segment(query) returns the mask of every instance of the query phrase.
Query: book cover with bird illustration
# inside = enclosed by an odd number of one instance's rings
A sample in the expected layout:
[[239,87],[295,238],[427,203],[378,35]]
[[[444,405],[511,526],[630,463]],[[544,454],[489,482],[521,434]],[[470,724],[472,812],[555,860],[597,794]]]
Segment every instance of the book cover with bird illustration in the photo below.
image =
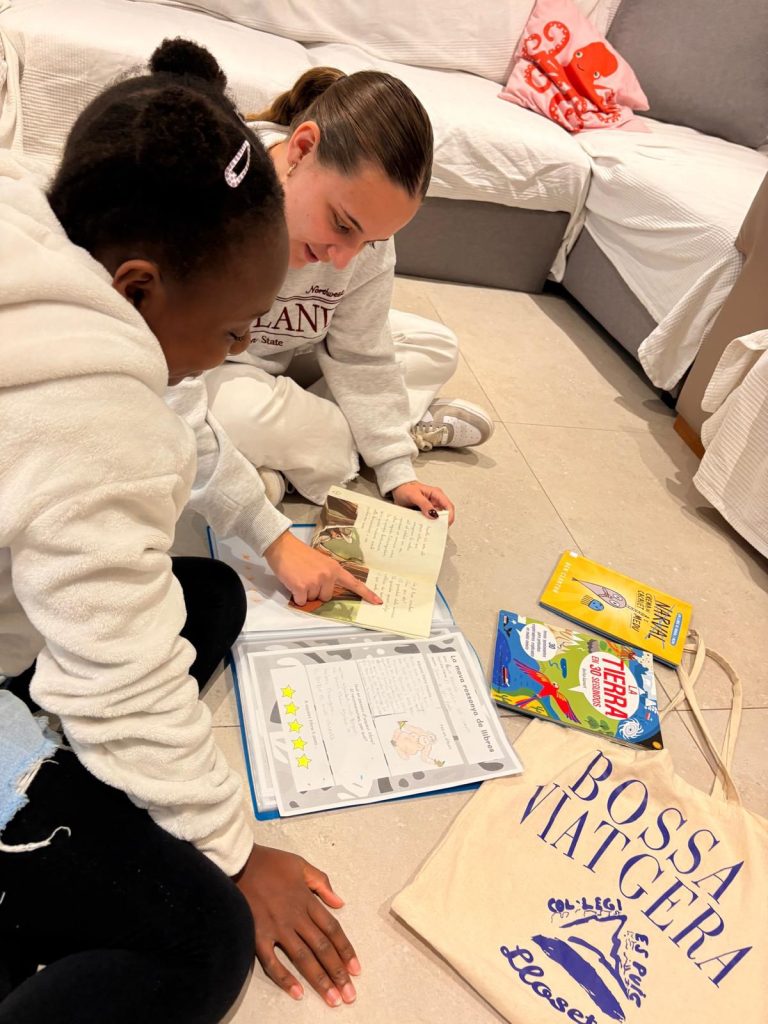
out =
[[507,611],[501,611],[499,615],[491,687],[492,696],[496,703],[516,711],[594,733],[629,745],[657,750],[662,748],[652,655],[644,651],[606,638],[591,637],[569,628],[545,623]]
[[656,659],[676,668],[681,662],[692,612],[690,604],[570,551],[564,551],[540,599],[541,605],[621,643],[625,643],[651,653]]

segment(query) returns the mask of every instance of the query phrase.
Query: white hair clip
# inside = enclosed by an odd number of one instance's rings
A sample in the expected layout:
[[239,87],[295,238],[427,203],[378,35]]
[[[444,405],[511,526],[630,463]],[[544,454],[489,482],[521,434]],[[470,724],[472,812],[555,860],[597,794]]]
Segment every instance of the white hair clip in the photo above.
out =
[[[239,186],[246,174],[250,165],[251,151],[250,142],[246,139],[233,158],[225,169],[224,174],[225,181],[231,188],[235,188]],[[245,162],[241,169],[236,173],[235,168],[245,156]]]

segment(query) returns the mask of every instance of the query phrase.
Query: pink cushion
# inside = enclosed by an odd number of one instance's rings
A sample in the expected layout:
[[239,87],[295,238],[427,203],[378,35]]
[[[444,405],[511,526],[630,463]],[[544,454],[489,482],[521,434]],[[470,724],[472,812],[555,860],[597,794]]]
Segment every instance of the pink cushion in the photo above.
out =
[[571,0],[537,0],[517,48],[510,77],[500,97],[543,114],[572,133],[586,129],[623,126],[633,119],[633,110],[648,110],[648,101],[632,69]]

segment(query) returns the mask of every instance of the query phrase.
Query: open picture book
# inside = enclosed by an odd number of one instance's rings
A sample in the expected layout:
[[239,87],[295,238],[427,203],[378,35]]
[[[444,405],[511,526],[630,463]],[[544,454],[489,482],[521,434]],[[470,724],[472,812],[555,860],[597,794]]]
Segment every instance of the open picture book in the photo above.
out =
[[332,487],[320,512],[318,523],[309,540],[311,546],[329,556],[383,600],[381,606],[366,602],[355,592],[338,585],[330,602],[312,601],[301,607],[301,612],[378,631],[387,631],[405,636],[427,638],[430,632],[436,585],[442,562],[447,538],[448,514],[442,511],[434,520],[427,519],[420,511],[402,507],[339,487]]
[[[238,540],[219,540],[209,532],[211,553],[237,570],[247,593],[247,615],[243,631],[233,648],[231,664],[253,807],[258,819],[294,815],[474,785],[490,778],[521,772],[522,767],[504,733],[475,652],[461,634],[442,595],[432,586],[428,639],[410,639],[306,614],[292,606],[289,596],[262,558]],[[293,526],[292,532],[308,544],[316,528],[313,524]]]

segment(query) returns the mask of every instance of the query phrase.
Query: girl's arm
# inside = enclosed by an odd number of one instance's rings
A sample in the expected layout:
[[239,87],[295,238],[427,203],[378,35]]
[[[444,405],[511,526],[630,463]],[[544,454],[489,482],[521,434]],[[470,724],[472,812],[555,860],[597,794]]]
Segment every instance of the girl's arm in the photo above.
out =
[[268,501],[261,478],[255,468],[234,446],[223,429],[208,411],[205,385],[200,379],[185,381],[166,392],[165,401],[185,421],[195,434],[198,456],[197,474],[188,505],[203,516],[222,538],[236,536],[264,555],[271,568],[299,606],[313,599],[329,600],[337,583],[352,589],[366,600],[380,603],[375,594],[352,577],[338,563],[309,547],[290,533],[291,522]]
[[221,538],[237,536],[261,554],[282,534],[290,528],[291,521],[274,507],[267,498],[262,480],[255,468],[235,447],[224,430],[209,411],[205,384],[201,378],[186,380],[166,392],[165,401],[194,431],[197,454],[197,471],[188,506],[202,515]]
[[397,363],[388,320],[394,276],[395,255],[393,242],[388,240],[383,253],[363,251],[360,256],[348,289],[333,316],[325,342],[317,346],[319,365],[337,403],[347,419],[357,447],[367,464],[375,470],[380,491],[386,495],[398,486],[416,479],[412,460],[418,450],[410,435],[409,404],[401,370]]

